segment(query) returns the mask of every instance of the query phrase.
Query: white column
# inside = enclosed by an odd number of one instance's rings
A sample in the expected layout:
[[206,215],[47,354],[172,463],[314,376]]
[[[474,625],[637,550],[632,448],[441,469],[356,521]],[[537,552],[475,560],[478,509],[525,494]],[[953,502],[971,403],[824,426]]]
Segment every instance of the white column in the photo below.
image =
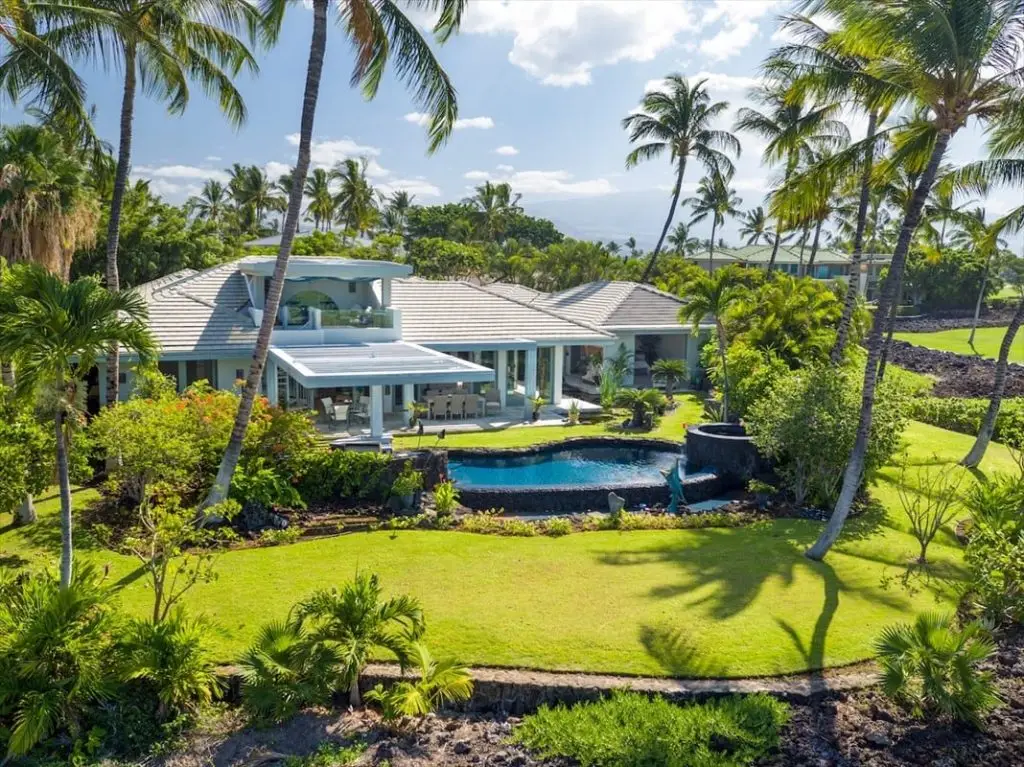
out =
[[858,292],[861,297],[866,297],[868,280],[869,275],[868,268],[862,266],[861,269],[857,274],[851,274],[849,280],[858,279]]
[[530,400],[535,397],[537,393],[537,348],[535,346],[527,350],[524,377],[525,402],[524,407],[524,417],[530,419],[534,408]]
[[186,387],[187,369],[187,362],[182,360],[183,361],[178,361],[177,380],[177,388],[178,392],[183,392]]
[[553,380],[552,385],[552,401],[556,406],[561,402],[563,394],[564,350],[562,345],[553,346],[552,357],[553,362],[552,367]]
[[269,358],[267,362],[266,374],[267,376],[267,398],[272,406],[278,405],[278,386],[277,365],[275,359]]
[[382,278],[381,283],[381,304],[382,308],[386,308],[390,307],[391,299],[391,290],[392,284],[390,278]]
[[403,415],[402,420],[403,426],[409,427],[411,420],[411,413],[410,409],[414,402],[415,397],[413,384],[402,384]]
[[374,385],[370,387],[370,427],[371,437],[379,437],[383,435],[383,385]]
[[499,395],[500,407],[502,411],[506,408],[507,402],[507,377],[508,371],[507,367],[508,355],[508,351],[504,349],[500,349],[495,352],[496,356],[496,384]]

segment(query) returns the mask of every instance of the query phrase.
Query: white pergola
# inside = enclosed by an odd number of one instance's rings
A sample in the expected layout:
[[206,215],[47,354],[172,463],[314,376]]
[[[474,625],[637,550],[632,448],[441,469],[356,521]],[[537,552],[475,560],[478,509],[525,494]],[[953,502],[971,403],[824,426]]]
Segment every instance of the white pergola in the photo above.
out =
[[403,402],[413,402],[415,384],[485,383],[494,381],[495,372],[488,368],[420,345],[398,341],[374,343],[356,343],[316,346],[271,346],[268,360],[267,395],[271,402],[277,402],[277,371],[279,366],[306,389],[345,387],[370,387],[370,431],[373,438],[383,435],[384,415],[384,385],[403,386]]

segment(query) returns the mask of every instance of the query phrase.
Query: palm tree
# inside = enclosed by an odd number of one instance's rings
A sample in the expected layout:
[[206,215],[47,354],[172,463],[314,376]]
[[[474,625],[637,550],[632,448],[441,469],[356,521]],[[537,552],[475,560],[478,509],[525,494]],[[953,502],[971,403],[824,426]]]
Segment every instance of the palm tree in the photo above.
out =
[[762,206],[759,206],[751,210],[747,211],[742,214],[740,233],[741,237],[747,238],[746,245],[754,245],[759,243],[763,237],[770,243],[773,238],[773,232],[768,224],[766,215]]
[[240,222],[245,233],[257,233],[262,226],[266,213],[276,210],[280,210],[282,199],[275,182],[271,182],[266,172],[255,165],[246,166],[236,163],[228,171],[229,176],[228,187],[231,198],[241,213]]
[[699,275],[684,284],[682,294],[687,303],[679,309],[679,320],[682,325],[691,324],[695,336],[698,330],[700,322],[710,316],[715,323],[719,358],[722,369],[722,419],[728,422],[728,394],[727,343],[724,317],[730,305],[745,295],[746,289],[737,273],[731,268],[724,268],[712,273]]
[[[1021,99],[1016,58],[1024,28],[1024,11],[1019,4],[978,0],[880,0],[849,2],[826,0],[829,10],[836,13],[845,43],[853,50],[866,52],[870,61],[865,74],[897,102],[929,110],[916,116],[902,132],[902,142],[894,141],[897,161],[925,151],[929,156],[904,218],[888,274],[882,288],[876,316],[888,317],[902,281],[907,254],[950,139],[971,120],[989,124]],[[844,476],[841,492],[828,525],[806,556],[822,559],[840,534],[862,481],[878,374],[877,366],[882,350],[883,323],[874,323],[867,339],[868,354],[856,440]],[[856,145],[846,151],[861,153],[864,147]]]
[[605,250],[612,256],[618,256],[621,251],[621,245],[615,241],[612,240],[604,245]]
[[466,667],[453,659],[436,660],[423,642],[412,642],[408,652],[410,664],[418,673],[419,679],[415,681],[402,680],[386,691],[380,686],[367,693],[367,699],[379,703],[394,716],[426,716],[443,704],[468,700],[471,696],[473,687],[472,677]]
[[711,102],[703,79],[691,84],[680,74],[670,74],[665,81],[665,89],[645,93],[640,109],[621,120],[623,128],[629,131],[630,144],[639,144],[626,156],[626,169],[632,168],[642,161],[660,157],[667,151],[675,172],[671,203],[661,233],[641,278],[642,283],[648,281],[671,225],[677,207],[688,160],[693,155],[709,174],[715,170],[731,174],[733,167],[727,151],[739,157],[741,150],[740,142],[730,132],[711,129],[712,123],[729,108],[728,102]]
[[[399,78],[412,89],[415,99],[431,116],[428,131],[430,152],[437,150],[450,136],[458,113],[455,89],[414,22],[405,16],[393,0],[339,0],[338,7],[343,28],[358,52],[351,82],[361,84],[366,98],[375,96],[390,56],[394,55]],[[312,135],[326,45],[328,0],[312,0],[313,25],[300,125],[298,153],[282,229],[282,236],[250,367],[229,441],[215,481],[204,504],[208,506],[224,500],[237,464],[266,361],[275,319],[279,308],[287,265],[301,212],[305,182],[310,162]],[[466,0],[427,0],[423,5],[440,13],[432,31],[442,44],[459,29]],[[288,3],[284,0],[264,0],[266,30],[271,42],[276,40]],[[350,23],[353,18],[365,18],[368,23]]]
[[686,380],[688,373],[687,365],[684,360],[662,358],[654,362],[650,369],[653,376],[657,376],[663,379],[665,383],[665,392],[668,399],[672,401],[675,387],[678,383]]
[[629,258],[635,258],[638,253],[636,237],[630,236],[625,241],[625,245],[629,252]]
[[331,648],[340,661],[341,683],[348,689],[350,705],[361,706],[359,679],[363,669],[375,651],[382,649],[394,654],[403,667],[410,657],[410,643],[418,640],[425,630],[424,618],[418,601],[413,597],[402,595],[383,600],[378,575],[361,572],[340,590],[318,590],[297,606],[296,619],[308,632],[308,642]]
[[410,194],[405,190],[396,190],[386,200],[386,204],[382,214],[382,222],[387,231],[404,235],[409,211],[412,207],[415,196]]
[[216,223],[220,223],[227,211],[228,201],[228,191],[224,184],[214,179],[205,181],[199,195],[189,197],[185,207],[199,219]]
[[[184,112],[190,98],[189,81],[195,81],[216,97],[221,109],[234,126],[244,122],[246,115],[243,99],[231,81],[243,68],[256,72],[256,59],[236,34],[242,30],[255,30],[256,14],[253,5],[239,0],[70,0],[60,4],[41,4],[33,12],[44,31],[39,37],[63,58],[84,63],[100,62],[104,68],[121,68],[123,79],[118,158],[108,216],[106,284],[115,293],[120,287],[117,258],[121,213],[131,163],[135,101],[138,88],[166,102],[172,115]],[[0,82],[17,94],[25,89],[23,59],[8,56],[0,66]],[[115,349],[107,359],[107,389],[110,402],[117,402],[119,383],[119,359]]]
[[739,212],[739,206],[742,201],[730,186],[731,174],[725,174],[717,169],[713,170],[699,182],[696,197],[686,199],[681,204],[693,206],[694,210],[690,223],[697,223],[710,216],[712,217],[712,226],[708,249],[709,265],[709,272],[713,270],[713,255],[715,236],[718,226],[724,224],[726,216],[736,216]]
[[80,381],[110,347],[138,357],[140,364],[148,363],[154,354],[154,343],[146,326],[147,312],[145,302],[133,291],[108,291],[95,278],[81,278],[68,284],[39,265],[26,264],[13,267],[0,286],[0,357],[13,360],[17,371],[15,391],[21,396],[32,396],[44,387],[53,391],[55,402],[56,461],[60,492],[62,547],[60,567],[62,589],[70,584],[72,571],[72,507],[68,457],[68,417],[75,412],[76,394]]
[[99,206],[94,192],[89,185],[88,169],[80,151],[66,148],[59,136],[48,129],[30,125],[17,125],[4,128],[0,134],[0,256],[8,263],[27,262],[40,264],[66,281],[69,277],[72,257],[78,249],[90,247],[94,243],[99,215]]
[[650,388],[646,389],[622,388],[617,391],[614,398],[614,402],[616,406],[629,409],[631,413],[628,429],[646,429],[652,427],[654,415],[665,408],[665,396],[655,389]]
[[1001,248],[1005,248],[1006,242],[999,236],[1011,219],[1003,217],[989,224],[985,223],[986,213],[984,209],[979,208],[958,219],[963,228],[954,233],[951,239],[953,245],[973,252],[984,259],[984,266],[968,340],[969,346],[974,350],[974,341],[981,310],[993,265],[993,261],[999,254]]
[[667,240],[669,244],[677,254],[684,255],[695,252],[700,246],[698,239],[690,235],[690,224],[682,221],[677,223],[676,227],[673,232],[668,235]]
[[480,228],[483,239],[494,242],[502,239],[510,216],[523,210],[518,204],[522,194],[513,193],[510,185],[506,182],[494,183],[488,181],[476,187],[474,196],[465,198],[463,202],[476,208],[481,221]]
[[[326,231],[330,229],[331,223],[337,211],[337,202],[331,188],[331,177],[325,169],[317,168],[312,171],[305,184],[304,194],[310,201],[307,207],[307,217],[312,220],[316,229]],[[283,177],[281,184],[285,180],[290,182],[290,178]]]
[[367,177],[368,161],[365,157],[358,160],[349,158],[336,164],[330,175],[331,179],[339,183],[339,190],[335,198],[337,222],[344,228],[343,239],[350,230],[363,235],[376,223],[379,214],[377,203],[377,195]]

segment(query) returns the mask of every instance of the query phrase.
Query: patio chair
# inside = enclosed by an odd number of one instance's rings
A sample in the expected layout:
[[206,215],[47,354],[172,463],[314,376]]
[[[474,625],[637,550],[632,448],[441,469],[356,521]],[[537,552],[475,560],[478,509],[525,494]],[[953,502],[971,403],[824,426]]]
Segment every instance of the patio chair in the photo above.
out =
[[450,396],[448,414],[449,418],[463,418],[466,395],[454,394]]
[[466,395],[464,398],[464,414],[466,418],[474,418],[478,417],[479,405],[480,399],[479,395]]
[[441,414],[438,411],[439,408],[443,408],[443,404],[439,402],[438,398],[435,396],[426,396],[427,418],[431,420],[439,418]]
[[333,421],[339,423],[344,423],[348,426],[349,420],[350,405],[345,404],[336,404],[333,408],[334,413],[333,417]]
[[369,423],[370,419],[368,404],[364,402],[349,410],[349,415],[357,421],[355,422],[364,422]]
[[497,389],[492,388],[486,393],[484,403],[484,410],[487,415],[500,413],[501,409],[500,395]]
[[323,409],[325,417],[328,423],[336,422],[335,407],[331,398],[327,397],[328,398],[321,398],[320,402]]

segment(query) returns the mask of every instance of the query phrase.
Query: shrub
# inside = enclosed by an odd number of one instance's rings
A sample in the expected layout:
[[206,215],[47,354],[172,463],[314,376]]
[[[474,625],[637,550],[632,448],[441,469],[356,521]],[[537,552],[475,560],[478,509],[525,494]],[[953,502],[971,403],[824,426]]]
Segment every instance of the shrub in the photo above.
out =
[[299,472],[298,490],[302,498],[308,503],[322,502],[339,498],[354,499],[382,499],[386,489],[382,486],[384,477],[392,458],[382,453],[330,450],[317,450],[309,453],[304,457]]
[[298,491],[273,469],[267,467],[264,459],[257,459],[237,468],[232,478],[229,493],[230,497],[240,503],[243,507],[249,504],[259,505],[267,509],[283,508],[294,509],[304,509],[306,505]]
[[885,628],[876,644],[878,659],[883,671],[883,688],[886,694],[909,708],[915,716],[938,713],[979,726],[983,715],[1001,703],[992,675],[979,670],[979,665],[994,653],[995,647],[978,624],[970,624],[959,630],[953,624],[953,617],[948,615],[922,614],[912,624],[898,624]]
[[[900,474],[896,487],[903,511],[910,524],[912,533],[919,544],[920,550],[918,563],[923,564],[927,563],[927,548],[942,527],[952,520],[957,510],[957,493],[962,475],[944,470],[935,470],[932,465],[919,466],[914,477],[910,476],[907,455],[903,454],[900,463]],[[939,459],[935,455],[931,464],[940,465]]]
[[421,490],[423,486],[423,474],[414,469],[411,461],[406,461],[401,471],[394,480],[391,487],[391,496],[404,497],[412,495]]
[[968,598],[974,611],[992,625],[1024,621],[1024,484],[1019,478],[1006,475],[998,475],[978,482],[967,494],[966,504],[971,512],[973,523],[965,553],[965,562],[968,568]]
[[302,532],[298,527],[289,527],[285,528],[269,528],[262,531],[259,535],[257,540],[260,546],[272,546],[292,544],[298,541],[301,536]]
[[473,683],[467,667],[451,659],[435,660],[423,642],[413,642],[409,649],[409,655],[418,675],[418,679],[414,681],[401,680],[386,690],[380,683],[366,695],[367,700],[380,706],[383,720],[393,722],[404,716],[413,717],[422,717],[433,712],[441,705],[468,700],[472,693]]
[[650,698],[642,694],[618,691],[605,699],[568,708],[543,706],[534,714],[525,717],[512,736],[513,741],[528,748],[543,759],[571,759],[585,767],[618,767],[622,765],[663,765],[667,767],[736,767],[749,764],[771,753],[778,743],[780,729],[788,719],[788,706],[765,695],[729,698],[684,706],[675,705],[662,698]]
[[574,529],[571,521],[564,518],[555,517],[544,521],[539,524],[539,529],[541,534],[552,537],[561,537],[572,533]]
[[0,593],[0,739],[9,757],[23,755],[57,731],[66,731],[74,740],[83,737],[83,721],[90,709],[117,692],[118,672],[111,635],[117,620],[109,591],[102,586],[94,570],[89,566],[76,568],[70,587],[62,591],[57,579],[51,573],[43,573],[5,584]]
[[[847,462],[855,441],[861,397],[859,375],[853,367],[836,368],[825,366],[797,371],[776,381],[767,395],[755,403],[748,414],[747,428],[759,450],[775,461],[777,472],[798,505],[808,503],[822,507],[831,507],[836,500]],[[905,423],[906,397],[902,387],[887,379],[878,387],[863,480],[868,480],[896,452]]]
[[[777,380],[788,373],[789,369],[785,362],[771,351],[764,352],[741,341],[731,343],[726,355],[726,362],[729,373],[728,387],[730,415],[739,418],[745,417],[751,406],[768,392]],[[719,356],[713,345],[704,346],[703,363],[712,382],[720,392],[725,388]]]
[[290,756],[284,759],[284,767],[349,767],[357,762],[367,749],[367,742],[357,741],[345,745],[328,742],[321,743],[313,754],[303,757]]
[[498,511],[481,512],[463,517],[459,522],[458,529],[463,532],[483,534],[491,534],[515,537],[531,537],[536,535],[538,531],[537,527],[534,523],[524,520],[498,516]]
[[0,514],[14,512],[24,502],[27,495],[39,495],[53,480],[54,472],[55,440],[31,410],[14,399],[13,392],[0,386]]
[[144,680],[152,686],[159,701],[158,719],[164,720],[171,714],[191,712],[210,704],[219,691],[219,684],[210,652],[209,625],[201,619],[190,618],[181,610],[176,610],[160,623],[141,620],[131,621],[123,641],[123,647],[126,657],[126,678],[130,680]]
[[444,481],[435,486],[434,492],[434,504],[437,515],[446,516],[451,515],[454,511],[460,494],[453,481]]
[[629,409],[632,413],[628,426],[635,429],[647,429],[652,428],[658,416],[664,413],[667,401],[664,395],[655,389],[644,389],[622,388],[616,393],[614,401],[617,406]]
[[[922,397],[914,397],[909,403],[908,416],[913,419],[948,430],[971,435],[977,435],[989,405],[989,399]],[[1024,445],[1024,398],[1011,398],[1003,400],[996,422],[993,440],[1012,445]]]

